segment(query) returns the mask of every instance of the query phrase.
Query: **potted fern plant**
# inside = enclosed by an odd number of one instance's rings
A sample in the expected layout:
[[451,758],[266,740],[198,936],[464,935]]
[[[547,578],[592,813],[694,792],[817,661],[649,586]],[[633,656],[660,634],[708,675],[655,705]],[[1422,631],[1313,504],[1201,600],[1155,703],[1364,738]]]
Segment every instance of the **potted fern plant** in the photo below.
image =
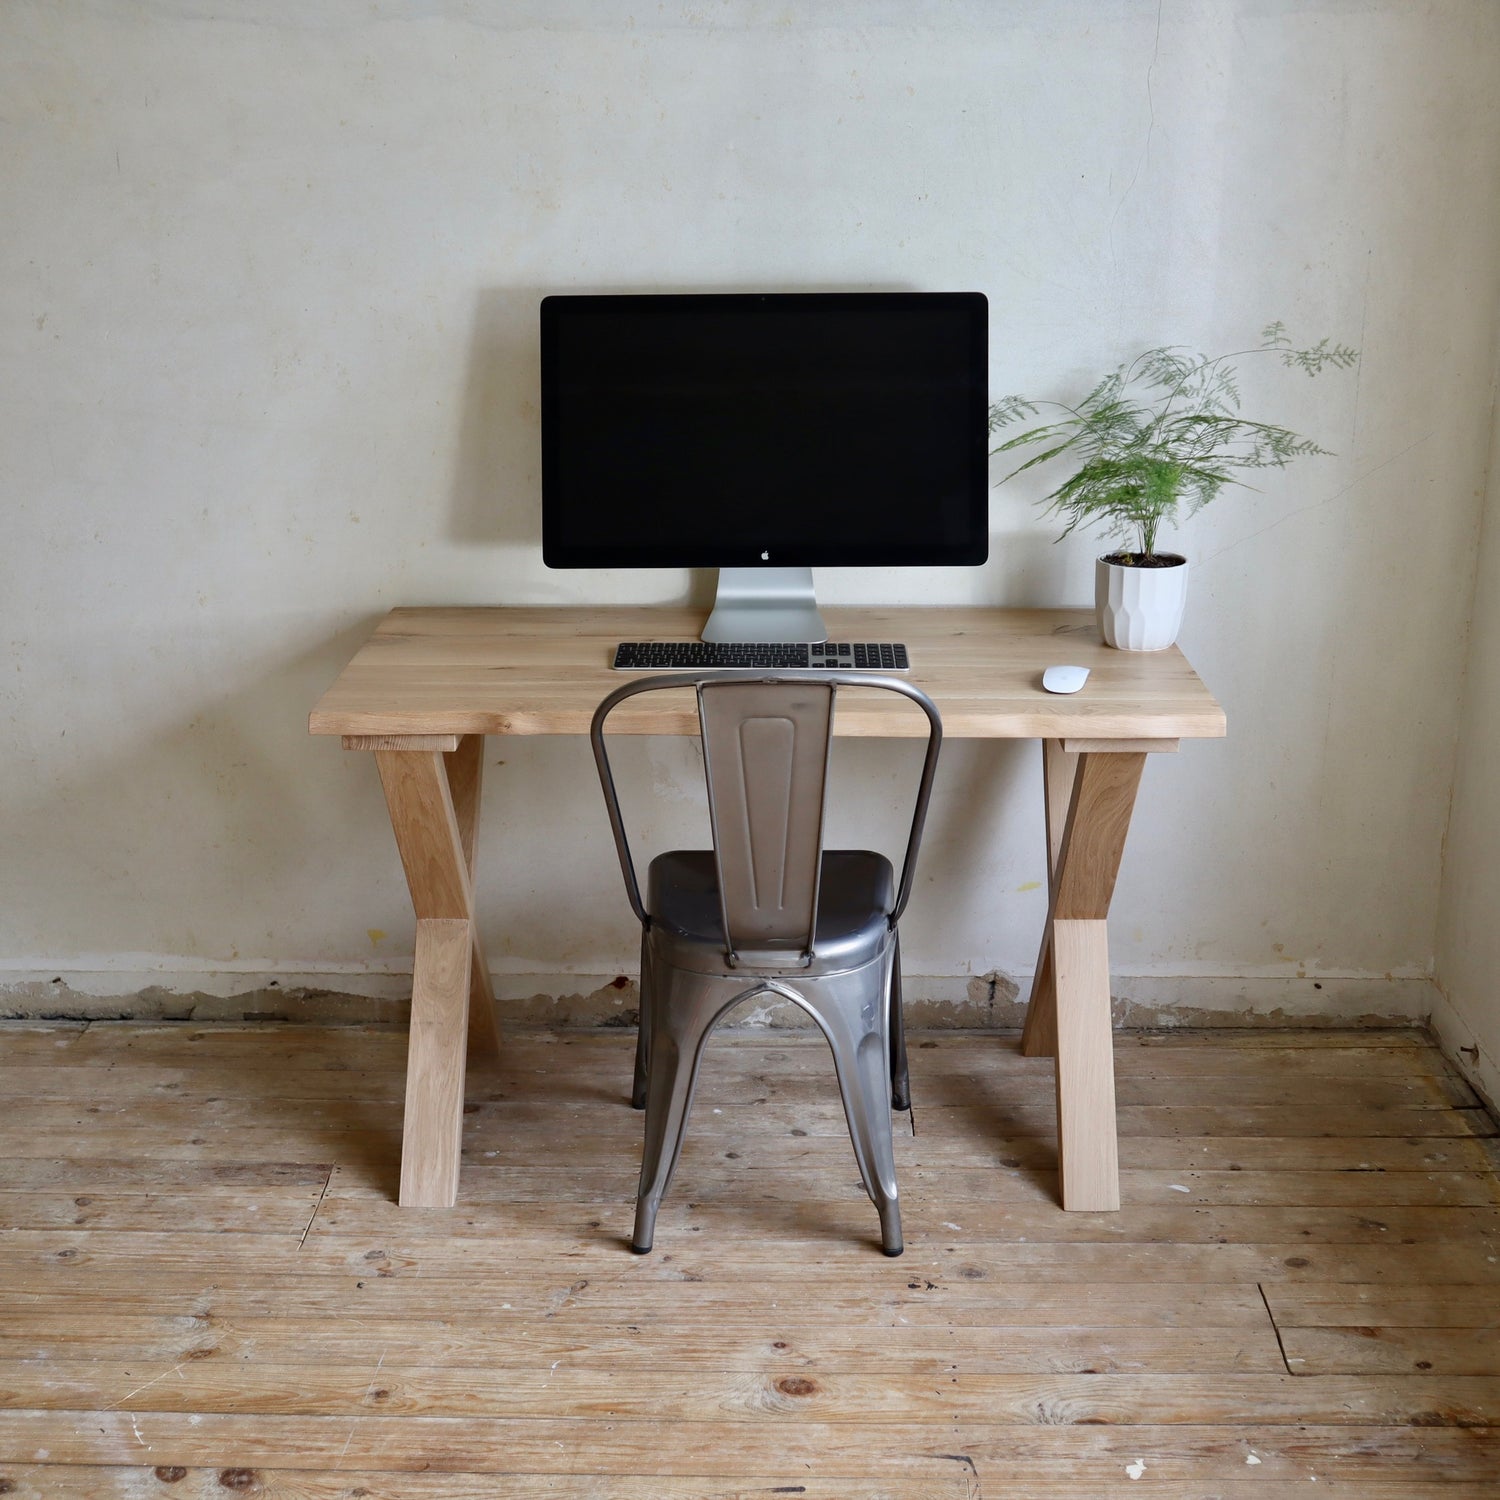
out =
[[1076,468],[1042,502],[1066,520],[1061,537],[1082,526],[1095,526],[1126,544],[1096,561],[1096,602],[1102,639],[1109,645],[1132,650],[1161,650],[1175,642],[1186,598],[1187,560],[1181,554],[1156,549],[1160,528],[1194,513],[1232,484],[1246,485],[1245,471],[1284,467],[1296,458],[1327,453],[1316,443],[1279,426],[1241,417],[1236,360],[1269,354],[1312,377],[1328,367],[1347,368],[1355,363],[1358,351],[1325,338],[1309,348],[1296,349],[1279,321],[1264,328],[1259,346],[1213,357],[1172,346],[1154,347],[1101,379],[1076,405],[1011,396],[989,408],[991,433],[1049,410],[1059,414],[1002,441],[993,453],[1040,447],[1000,482],[1058,458],[1076,459]]

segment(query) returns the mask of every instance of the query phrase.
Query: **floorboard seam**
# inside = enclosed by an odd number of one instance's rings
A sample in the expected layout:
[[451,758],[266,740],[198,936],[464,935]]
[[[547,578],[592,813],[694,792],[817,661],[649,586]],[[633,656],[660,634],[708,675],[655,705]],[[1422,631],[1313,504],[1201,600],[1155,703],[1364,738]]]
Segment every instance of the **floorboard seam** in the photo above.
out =
[[336,1169],[336,1164],[330,1166],[321,1191],[307,1224],[302,1233],[297,1249],[302,1249],[319,1212],[331,1184],[332,1175]]
[[1257,1282],[1257,1290],[1260,1295],[1277,1342],[1279,1351],[1283,1360],[1285,1371],[1288,1375],[1296,1376],[1297,1372],[1292,1370],[1286,1353],[1281,1330],[1278,1325],[1263,1283]]

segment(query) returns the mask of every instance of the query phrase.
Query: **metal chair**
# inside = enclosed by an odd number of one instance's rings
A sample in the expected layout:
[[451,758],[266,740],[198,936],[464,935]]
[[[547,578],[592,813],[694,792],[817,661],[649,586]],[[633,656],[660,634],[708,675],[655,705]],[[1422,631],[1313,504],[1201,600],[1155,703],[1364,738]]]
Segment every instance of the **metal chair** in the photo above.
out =
[[[645,1138],[632,1249],[650,1252],[658,1210],[679,1156],[703,1047],[716,1024],[735,1004],[762,993],[783,996],[809,1014],[830,1044],[860,1177],[880,1216],[882,1248],[890,1257],[903,1253],[890,1116],[892,1093],[906,1106],[905,1052],[900,1020],[898,920],[909,899],[942,733],[938,710],[922,690],[894,678],[849,672],[784,675],[720,672],[655,676],[627,683],[604,699],[593,717],[591,738],[629,900],[642,926],[641,1012],[633,1103],[645,1109]],[[619,705],[637,694],[690,687],[696,691],[714,849],[669,851],[651,861],[643,900],[605,747],[605,721]],[[877,689],[902,695],[918,705],[928,720],[928,741],[899,885],[888,859],[871,851],[822,849],[835,693],[843,688]]]

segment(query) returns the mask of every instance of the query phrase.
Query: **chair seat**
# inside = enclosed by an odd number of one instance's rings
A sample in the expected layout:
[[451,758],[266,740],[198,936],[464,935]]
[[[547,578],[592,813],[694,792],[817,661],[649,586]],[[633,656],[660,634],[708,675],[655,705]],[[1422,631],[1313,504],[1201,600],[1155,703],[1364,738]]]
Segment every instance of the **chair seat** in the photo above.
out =
[[859,968],[878,957],[892,937],[888,916],[896,897],[892,863],[878,852],[858,850],[828,850],[822,854],[813,962],[804,964],[801,947],[774,954],[762,949],[741,953],[740,970],[730,970],[727,961],[714,855],[711,850],[675,850],[658,855],[649,866],[646,903],[654,941],[664,944],[671,964],[703,973],[778,971],[814,976]]

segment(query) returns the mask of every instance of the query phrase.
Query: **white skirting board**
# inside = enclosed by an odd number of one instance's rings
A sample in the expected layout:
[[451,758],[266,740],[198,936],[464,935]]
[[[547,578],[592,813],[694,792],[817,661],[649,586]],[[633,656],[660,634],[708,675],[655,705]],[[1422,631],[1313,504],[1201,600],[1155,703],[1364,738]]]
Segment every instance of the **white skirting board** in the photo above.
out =
[[1500,1059],[1486,1051],[1477,1037],[1438,987],[1434,984],[1434,1002],[1428,1018],[1428,1024],[1442,1051],[1482,1098],[1492,1113],[1500,1117]]

